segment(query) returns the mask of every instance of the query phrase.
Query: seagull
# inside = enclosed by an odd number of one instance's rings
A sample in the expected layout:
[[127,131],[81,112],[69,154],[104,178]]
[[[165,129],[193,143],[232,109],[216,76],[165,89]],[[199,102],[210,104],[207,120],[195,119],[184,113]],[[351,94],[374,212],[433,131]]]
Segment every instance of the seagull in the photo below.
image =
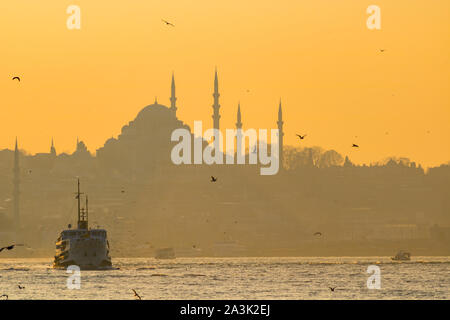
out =
[[25,289],[25,286],[18,285],[18,288],[21,289]]
[[354,144],[353,143],[352,147],[358,148],[359,146],[360,145]]
[[21,81],[20,77],[16,76],[11,79],[13,80],[18,80],[20,82]]
[[137,297],[138,300],[142,300],[139,294],[137,294],[137,292],[133,289],[131,290],[134,292],[134,296]]
[[171,23],[163,19],[161,20],[167,25],[169,25],[173,27],[175,26]]
[[329,287],[329,288],[333,293],[335,291],[336,287]]
[[6,297],[6,300],[8,300],[8,295],[4,294],[3,293],[0,297],[0,298],[5,297]]
[[302,136],[298,134],[295,135],[297,136],[301,139],[299,140],[303,140],[306,136],[306,134]]
[[4,250],[4,249],[11,250],[16,246],[23,246],[23,244],[12,244],[12,245],[0,248],[0,252]]
[[211,180],[209,181],[214,182],[218,181],[217,180],[217,178],[213,176],[211,176]]
[[314,235],[315,237],[317,235],[322,236],[322,233],[320,232],[315,232]]

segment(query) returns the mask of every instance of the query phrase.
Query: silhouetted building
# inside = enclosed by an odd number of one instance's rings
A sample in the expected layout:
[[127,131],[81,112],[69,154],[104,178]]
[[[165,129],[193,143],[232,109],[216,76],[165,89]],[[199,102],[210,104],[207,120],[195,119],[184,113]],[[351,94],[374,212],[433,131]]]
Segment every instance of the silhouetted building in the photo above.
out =
[[213,119],[213,128],[219,130],[220,128],[219,121],[220,123],[220,119],[219,108],[220,110],[219,98],[220,96],[218,88],[218,82],[217,69],[215,70],[214,89],[214,94],[213,92],[214,101],[213,108],[214,112],[212,117]]
[[162,170],[164,167],[172,165],[170,157],[171,151],[174,143],[171,143],[171,135],[174,130],[180,128],[184,128],[190,131],[190,128],[181,121],[177,119],[176,114],[172,109],[160,104],[155,99],[155,103],[144,107],[138,114],[134,120],[123,126],[118,138],[109,138],[102,147],[97,150],[97,157],[101,168],[111,170],[117,174],[134,179],[138,177],[142,178],[146,176],[155,174],[157,170]]
[[283,168],[283,137],[284,135],[283,128],[282,111],[281,99],[280,99],[278,115],[278,122],[277,122],[279,133],[278,140],[279,138],[278,144],[279,142],[279,169],[282,170]]
[[18,142],[16,137],[15,147],[14,158],[14,170],[13,168],[14,178],[13,182],[14,186],[13,196],[14,204],[14,224],[16,237],[16,241],[19,240],[20,236],[20,212],[19,208],[20,200],[20,176],[19,155]]
[[56,150],[54,146],[54,144],[53,137],[51,143],[50,153],[52,156],[56,156]]
[[242,146],[243,142],[245,147],[245,141],[242,141],[243,134],[242,133],[242,129],[243,125],[241,120],[241,116],[240,103],[238,103],[237,117],[236,128],[237,131],[236,136],[236,150],[242,150]]
[[170,99],[171,105],[170,109],[174,114],[176,116],[177,107],[176,106],[176,99],[177,101],[175,90],[175,85],[174,74],[172,74],[171,92],[171,96]]
[[78,137],[77,140],[76,148],[75,152],[71,155],[80,158],[91,158],[92,156],[88,150],[84,142],[83,141],[79,141]]

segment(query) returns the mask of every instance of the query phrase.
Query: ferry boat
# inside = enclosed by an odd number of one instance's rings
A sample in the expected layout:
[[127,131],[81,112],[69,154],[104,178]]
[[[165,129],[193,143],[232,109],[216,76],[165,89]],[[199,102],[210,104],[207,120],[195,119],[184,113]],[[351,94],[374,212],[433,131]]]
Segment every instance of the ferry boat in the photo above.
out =
[[78,202],[78,224],[76,229],[72,229],[70,223],[67,229],[62,231],[56,242],[56,253],[54,259],[53,268],[64,269],[71,265],[76,265],[82,270],[93,270],[112,269],[112,263],[109,254],[109,243],[107,239],[107,233],[105,229],[90,229],[88,226],[88,196],[85,197],[86,203],[84,208],[80,207],[81,196],[80,187],[80,182],[78,179],[78,188],[76,194],[76,198]]
[[394,261],[410,261],[411,259],[411,254],[408,252],[401,250],[395,255],[397,256],[390,258]]

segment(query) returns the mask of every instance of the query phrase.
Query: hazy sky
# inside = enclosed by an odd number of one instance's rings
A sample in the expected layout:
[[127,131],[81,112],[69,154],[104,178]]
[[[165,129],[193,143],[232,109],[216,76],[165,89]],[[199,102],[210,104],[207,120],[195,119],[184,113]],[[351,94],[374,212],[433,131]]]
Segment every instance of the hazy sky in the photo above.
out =
[[[302,144],[336,150],[358,163],[382,160],[389,156],[405,156],[429,166],[450,161],[450,59],[450,0],[344,0],[297,0],[193,1],[171,0],[150,1],[62,0],[17,0],[2,2],[0,6],[0,104],[1,108],[0,148],[12,148],[17,134],[21,148],[33,153],[47,152],[53,136],[58,152],[73,152],[78,135],[93,152],[112,136],[117,136],[122,126],[132,120],[141,109],[158,98],[159,103],[169,105],[171,72],[175,71],[177,90],[178,117],[193,128],[193,120],[203,120],[204,126],[212,126],[212,95],[214,66],[218,67],[221,98],[221,128],[234,128],[238,100],[241,104],[243,128],[276,128],[278,98],[282,97],[285,122],[285,144],[300,145],[295,133],[308,134]],[[374,4],[381,7],[381,30],[370,30],[366,27],[367,7]],[[66,9],[71,3],[81,7],[81,30],[68,30]],[[161,19],[170,20],[176,27],[165,26]],[[22,77],[22,83],[10,80],[15,74]],[[351,148],[352,143],[360,144],[360,149]]]

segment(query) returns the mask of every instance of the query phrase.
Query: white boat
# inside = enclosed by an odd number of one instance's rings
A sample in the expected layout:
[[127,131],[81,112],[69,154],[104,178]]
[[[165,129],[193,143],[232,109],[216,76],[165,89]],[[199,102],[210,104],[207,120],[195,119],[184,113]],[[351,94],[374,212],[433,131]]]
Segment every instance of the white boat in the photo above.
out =
[[411,259],[411,254],[408,252],[401,250],[395,255],[397,256],[390,258],[394,261],[410,261]]
[[78,225],[76,229],[72,229],[70,224],[67,229],[62,231],[56,242],[56,253],[54,259],[53,268],[58,268],[65,269],[71,265],[76,265],[82,270],[94,270],[111,269],[112,265],[109,253],[109,243],[107,239],[107,233],[105,229],[88,229],[88,199],[86,195],[86,204],[85,208],[80,209],[80,198],[82,193],[80,191],[80,183],[78,179],[78,189],[76,198],[78,201]]

